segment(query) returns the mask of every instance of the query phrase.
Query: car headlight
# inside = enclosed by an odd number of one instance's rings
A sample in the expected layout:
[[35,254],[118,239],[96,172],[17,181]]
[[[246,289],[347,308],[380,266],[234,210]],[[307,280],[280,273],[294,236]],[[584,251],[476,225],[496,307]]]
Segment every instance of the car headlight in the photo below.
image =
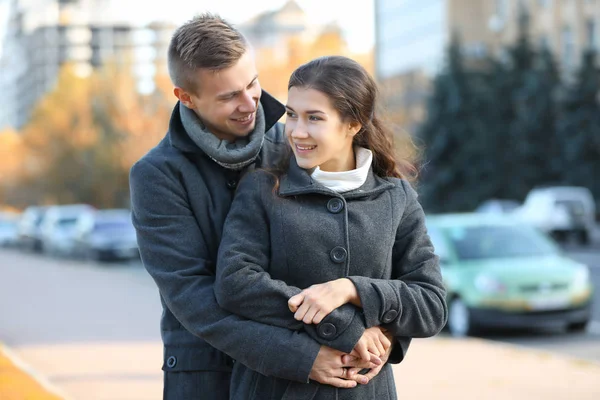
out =
[[573,280],[573,286],[576,288],[583,288],[588,286],[590,281],[590,275],[589,268],[585,265],[581,265],[575,272]]
[[474,282],[475,286],[479,291],[487,293],[491,293],[495,294],[504,293],[506,290],[506,286],[500,281],[496,278],[492,276],[484,274],[479,274],[476,278]]

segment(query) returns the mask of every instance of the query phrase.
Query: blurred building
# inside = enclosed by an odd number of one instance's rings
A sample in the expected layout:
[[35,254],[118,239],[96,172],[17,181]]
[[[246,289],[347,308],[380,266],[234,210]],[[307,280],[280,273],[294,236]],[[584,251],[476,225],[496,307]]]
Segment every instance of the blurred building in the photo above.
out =
[[304,44],[313,42],[316,38],[323,30],[323,26],[318,26],[310,23],[303,9],[293,0],[288,0],[282,7],[276,10],[262,13],[237,26],[257,51],[268,49],[273,56],[271,62],[287,63],[294,50],[292,46],[295,41],[299,41]]
[[36,102],[55,85],[60,68],[65,63],[73,64],[77,72],[83,76],[89,75],[93,69],[109,63],[125,65],[132,70],[141,92],[151,92],[154,88],[154,78],[157,73],[166,73],[167,65],[166,59],[168,43],[175,27],[169,24],[155,23],[145,26],[136,26],[114,18],[111,9],[111,2],[107,0],[8,0],[11,4],[9,8],[9,25],[4,37],[0,66],[1,70],[0,91],[3,95],[0,101],[0,129],[9,126],[19,129],[26,123]]
[[375,53],[376,75],[381,84],[388,109],[405,128],[413,130],[423,117],[423,104],[428,93],[431,77],[442,67],[446,48],[453,33],[457,34],[462,42],[464,54],[468,60],[475,61],[491,55],[500,55],[505,46],[514,42],[518,34],[518,23],[520,12],[525,11],[530,17],[530,39],[534,45],[547,47],[552,51],[565,74],[572,72],[579,64],[582,52],[589,47],[599,49],[600,1],[592,0],[375,0],[376,36],[376,48]]

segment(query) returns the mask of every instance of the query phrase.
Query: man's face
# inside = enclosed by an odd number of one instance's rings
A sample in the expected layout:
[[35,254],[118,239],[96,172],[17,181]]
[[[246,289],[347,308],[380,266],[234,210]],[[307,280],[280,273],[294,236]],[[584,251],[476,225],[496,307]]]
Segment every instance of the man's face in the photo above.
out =
[[246,51],[244,55],[231,67],[218,71],[214,71],[203,69],[198,71],[196,77],[199,88],[198,93],[189,94],[189,104],[183,103],[196,112],[211,133],[221,139],[232,142],[241,137],[247,137],[254,129],[257,106],[261,95],[261,89],[258,79],[258,75],[252,51]]

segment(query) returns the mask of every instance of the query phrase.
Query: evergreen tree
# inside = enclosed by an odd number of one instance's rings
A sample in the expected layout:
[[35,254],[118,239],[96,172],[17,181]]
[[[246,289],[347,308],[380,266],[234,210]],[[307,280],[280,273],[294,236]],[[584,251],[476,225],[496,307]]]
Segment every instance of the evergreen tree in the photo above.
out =
[[448,49],[446,66],[434,80],[433,91],[427,105],[427,118],[419,131],[419,139],[423,143],[425,164],[422,173],[421,197],[425,208],[432,212],[470,210],[477,204],[469,193],[474,178],[472,161],[472,144],[477,133],[476,126],[472,117],[473,113],[472,106],[473,92],[470,73],[465,69],[458,40],[454,37]]
[[563,98],[560,104],[561,116],[558,125],[558,132],[563,150],[564,164],[562,171],[563,182],[572,185],[588,187],[596,199],[600,199],[600,109],[598,101],[598,95],[600,88],[600,72],[596,66],[596,54],[591,50],[584,53],[580,69],[577,73],[575,83],[566,88]]
[[545,48],[540,55],[536,56],[535,63],[529,70],[522,70],[521,85],[516,91],[514,100],[515,118],[511,126],[511,138],[513,145],[511,150],[513,164],[516,168],[513,174],[512,186],[514,198],[522,198],[535,186],[555,183],[559,177],[554,173],[556,168],[554,160],[558,153],[555,130],[556,122],[556,108],[555,103],[556,91],[559,86],[559,78],[552,54]]

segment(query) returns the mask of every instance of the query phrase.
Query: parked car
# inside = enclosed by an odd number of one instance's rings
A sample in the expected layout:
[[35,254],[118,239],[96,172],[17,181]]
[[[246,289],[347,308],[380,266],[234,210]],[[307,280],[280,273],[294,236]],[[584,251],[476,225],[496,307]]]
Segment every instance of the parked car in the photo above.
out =
[[527,196],[522,207],[515,210],[515,215],[523,221],[531,224],[549,234],[559,241],[564,240],[573,235],[581,244],[589,244],[595,224],[595,202],[591,193],[586,187],[565,187],[549,187],[533,189]]
[[513,200],[501,199],[491,199],[485,201],[479,205],[475,211],[478,213],[501,214],[509,214],[515,210],[520,207],[521,204],[517,201]]
[[95,211],[94,207],[84,204],[75,204],[71,205],[62,205],[49,207],[40,226],[42,247],[44,253],[55,256],[71,256],[73,252],[75,230],[76,222],[81,215]]
[[506,217],[486,216],[479,214],[449,214],[427,217],[427,227],[436,251],[440,258],[442,273],[448,294],[449,316],[447,327],[453,336],[469,335],[482,328],[529,328],[547,326],[563,326],[576,331],[584,330],[590,319],[593,290],[588,267],[564,256],[556,244],[544,233],[532,227]]
[[46,211],[47,211],[47,207],[39,206],[31,206],[26,208],[20,218],[17,225],[17,237],[18,246],[23,249],[38,252],[42,250],[41,229],[41,224]]
[[104,261],[122,259],[131,259],[139,257],[136,234],[135,230],[131,221],[131,215],[129,210],[119,209],[112,209],[110,210],[101,210],[83,215],[77,222],[74,251],[78,256],[97,261]]
[[17,245],[18,238],[17,223],[17,218],[2,214],[0,217],[0,247],[12,247]]

